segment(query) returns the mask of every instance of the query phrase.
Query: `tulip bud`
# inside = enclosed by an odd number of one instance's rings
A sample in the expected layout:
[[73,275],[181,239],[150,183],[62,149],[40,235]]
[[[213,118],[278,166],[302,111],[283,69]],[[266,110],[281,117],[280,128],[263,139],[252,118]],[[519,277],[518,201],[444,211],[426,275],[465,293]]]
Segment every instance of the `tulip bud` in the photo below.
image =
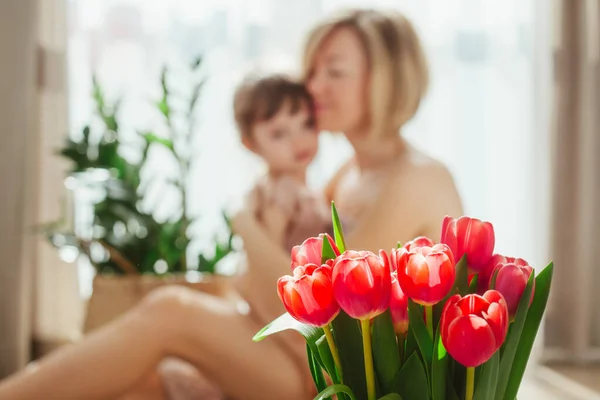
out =
[[[506,301],[510,317],[514,318],[523,293],[527,285],[530,276],[533,272],[533,268],[523,259],[517,258],[499,256],[494,258],[498,261],[490,273],[490,284],[495,274],[496,277],[494,289],[500,292],[504,297]],[[529,303],[531,304],[534,295],[535,285],[534,280]]]
[[409,324],[408,311],[408,297],[403,292],[397,278],[397,273],[393,272],[391,276],[391,288],[390,307],[391,315],[395,332],[398,335],[403,335],[407,333]]
[[331,236],[325,233],[326,234],[321,234],[317,237],[312,237],[307,239],[300,245],[295,246],[292,248],[291,255],[292,262],[291,263],[292,271],[296,266],[310,264],[321,265],[322,250],[323,244],[323,237],[327,238],[337,257],[340,254],[335,242]]
[[442,342],[449,354],[457,361],[465,367],[477,367],[490,359],[493,355],[503,344],[508,330],[508,312],[505,300],[498,291],[490,290],[481,295],[475,294],[469,294],[463,297],[455,295],[448,300],[443,309],[440,325]]
[[411,247],[410,251],[403,249],[392,250],[392,263],[396,265],[397,277],[403,292],[416,303],[426,306],[431,306],[442,300],[451,290],[456,276],[454,259],[450,248],[442,243],[431,246]]
[[332,277],[334,296],[342,309],[353,318],[363,320],[372,318],[384,312],[390,306],[391,279],[389,261],[384,251],[380,249],[380,255],[378,256],[370,252],[347,251],[337,258],[333,267]]
[[308,265],[296,267],[293,272],[293,276],[287,275],[279,278],[277,285],[278,295],[289,314],[297,320],[303,323],[319,327],[327,325],[338,315],[340,308],[335,299],[333,293],[331,274],[331,268],[325,264],[320,267],[314,264],[306,264]]
[[452,250],[454,257],[457,263],[466,254],[468,268],[475,272],[479,272],[486,268],[490,259],[491,259],[495,243],[495,234],[491,223],[464,216],[457,219],[447,216],[443,220],[441,239],[441,243],[447,244]]

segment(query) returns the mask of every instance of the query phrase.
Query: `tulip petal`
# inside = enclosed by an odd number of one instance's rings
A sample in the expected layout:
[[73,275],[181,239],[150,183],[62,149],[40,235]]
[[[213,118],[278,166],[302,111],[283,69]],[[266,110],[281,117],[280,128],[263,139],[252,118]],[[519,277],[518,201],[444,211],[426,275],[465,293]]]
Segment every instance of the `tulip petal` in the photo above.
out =
[[496,350],[496,339],[489,325],[483,318],[473,315],[459,317],[452,322],[448,329],[448,335],[443,338],[443,343],[447,350],[456,361],[467,367],[475,367],[480,365],[489,360]]

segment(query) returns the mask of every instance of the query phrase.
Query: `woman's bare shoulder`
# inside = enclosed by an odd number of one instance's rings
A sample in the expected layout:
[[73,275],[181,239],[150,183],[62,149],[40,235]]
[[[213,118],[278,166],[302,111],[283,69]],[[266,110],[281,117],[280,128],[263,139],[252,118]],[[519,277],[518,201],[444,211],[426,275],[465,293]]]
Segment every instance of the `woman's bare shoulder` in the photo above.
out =
[[413,215],[419,217],[420,234],[427,235],[435,239],[439,233],[438,231],[441,227],[441,222],[445,215],[460,216],[463,212],[461,199],[453,177],[449,170],[443,163],[415,148],[411,148],[390,185],[393,197],[400,198],[407,209],[412,211]]

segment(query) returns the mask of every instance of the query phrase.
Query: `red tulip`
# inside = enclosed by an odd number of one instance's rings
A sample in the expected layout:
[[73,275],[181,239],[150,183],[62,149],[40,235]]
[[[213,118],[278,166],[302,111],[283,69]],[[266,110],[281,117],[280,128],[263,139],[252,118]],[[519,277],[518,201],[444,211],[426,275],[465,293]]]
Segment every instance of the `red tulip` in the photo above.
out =
[[299,266],[294,269],[293,276],[286,275],[280,278],[277,283],[278,295],[290,315],[300,322],[320,327],[327,325],[336,317],[340,310],[340,308],[335,299],[333,293],[331,275],[331,268],[325,264],[320,267],[314,264],[308,264],[305,266]]
[[398,279],[404,293],[414,301],[425,306],[430,306],[442,300],[450,291],[455,281],[455,263],[451,250],[445,244],[437,244],[433,246],[412,247],[410,251],[403,249],[398,249],[392,252],[392,261],[396,266]]
[[[491,286],[491,280],[495,274],[496,276],[495,286],[494,289],[500,292],[504,297],[508,307],[508,311],[511,318],[515,316],[520,301],[530,276],[533,272],[533,268],[523,259],[495,255],[493,260],[497,261],[490,273],[489,281]],[[531,303],[533,299],[535,286],[534,280],[529,302]]]
[[397,278],[397,273],[393,272],[391,276],[391,286],[390,309],[395,332],[397,334],[407,334],[409,324],[408,313],[408,298],[404,293],[401,288]]
[[493,227],[491,223],[464,216],[457,219],[447,216],[443,220],[441,239],[441,243],[447,244],[452,250],[454,257],[457,263],[466,253],[468,267],[475,272],[479,272],[485,268],[492,256],[495,243],[495,237]]
[[318,265],[322,265],[321,259],[322,255],[323,237],[327,238],[337,257],[340,253],[332,237],[326,233],[324,234],[320,234],[319,237],[312,237],[307,239],[300,245],[294,246],[291,251],[292,267],[292,271],[296,267],[300,265],[313,264]]
[[457,294],[451,297],[444,306],[440,323],[442,341],[444,346],[454,359],[466,367],[476,367],[489,360],[496,351],[503,345],[508,329],[508,312],[506,303],[503,297],[498,291],[490,290],[481,295],[475,294],[469,294],[463,297]]
[[424,236],[420,236],[408,242],[403,245],[403,248],[409,251],[414,248],[419,247],[433,247],[435,244],[432,240]]
[[353,318],[363,320],[372,318],[384,312],[390,306],[391,277],[388,257],[384,251],[380,250],[379,256],[367,251],[347,251],[337,258],[334,264],[332,276],[334,296],[342,309]]

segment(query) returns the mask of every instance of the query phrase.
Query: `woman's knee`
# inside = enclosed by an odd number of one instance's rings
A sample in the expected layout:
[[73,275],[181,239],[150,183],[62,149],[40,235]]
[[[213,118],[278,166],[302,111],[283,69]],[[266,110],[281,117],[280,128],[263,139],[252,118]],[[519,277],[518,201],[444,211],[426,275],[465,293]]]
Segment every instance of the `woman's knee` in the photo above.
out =
[[167,324],[170,320],[181,321],[181,318],[185,318],[186,310],[196,293],[191,289],[182,286],[172,285],[157,288],[153,290],[145,296],[137,307],[139,312],[156,322],[163,324]]

